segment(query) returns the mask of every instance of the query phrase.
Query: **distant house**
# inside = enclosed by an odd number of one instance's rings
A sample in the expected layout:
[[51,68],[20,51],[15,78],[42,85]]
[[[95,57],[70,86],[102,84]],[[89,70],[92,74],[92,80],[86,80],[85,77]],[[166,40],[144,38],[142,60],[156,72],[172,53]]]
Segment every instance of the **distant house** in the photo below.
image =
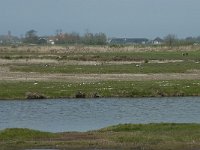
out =
[[54,45],[55,43],[53,37],[40,37],[38,40],[38,44],[47,44]]
[[152,44],[157,45],[161,44],[165,41],[159,37],[158,37],[156,38],[152,41]]
[[52,39],[48,40],[48,43],[52,45],[56,44],[55,43],[54,40],[50,40]]
[[109,43],[112,44],[146,44],[149,40],[145,38],[113,38],[109,40]]
[[55,45],[55,41],[58,39],[54,36],[49,36],[47,42],[47,43],[51,45]]

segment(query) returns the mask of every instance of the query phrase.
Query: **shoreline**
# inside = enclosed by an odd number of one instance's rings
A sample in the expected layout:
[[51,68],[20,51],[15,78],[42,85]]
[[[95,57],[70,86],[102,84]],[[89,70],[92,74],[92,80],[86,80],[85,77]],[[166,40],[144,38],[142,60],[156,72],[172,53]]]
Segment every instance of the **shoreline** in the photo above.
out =
[[193,96],[188,95],[188,96],[186,95],[184,96],[149,96],[149,97],[147,96],[143,97],[145,96],[141,97],[104,97],[92,98],[94,97],[83,98],[67,97],[50,98],[38,99],[37,98],[29,99],[23,98],[25,99],[1,99],[0,97],[0,102],[3,101],[33,101],[31,100],[37,101],[41,101],[50,100],[54,101],[59,100],[67,100],[65,101],[70,100],[94,100],[103,99],[114,100],[118,99],[116,100],[123,99],[121,100],[126,99],[141,99],[145,98],[143,99],[159,98],[157,99],[162,98],[160,99],[165,98],[180,98],[195,97],[199,97],[200,99],[200,95],[191,95]]

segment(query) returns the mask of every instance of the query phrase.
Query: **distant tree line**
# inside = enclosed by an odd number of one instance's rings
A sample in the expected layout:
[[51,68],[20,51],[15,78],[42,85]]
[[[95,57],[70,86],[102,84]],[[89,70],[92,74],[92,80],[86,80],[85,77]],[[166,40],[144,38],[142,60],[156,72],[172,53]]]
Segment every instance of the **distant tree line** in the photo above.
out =
[[[109,39],[110,40],[108,40],[106,34],[104,33],[94,33],[86,32],[85,34],[81,35],[75,32],[69,33],[63,33],[62,30],[56,30],[56,31],[55,35],[49,36],[38,36],[37,31],[36,31],[32,29],[26,32],[24,37],[22,36],[21,38],[14,36],[12,36],[10,30],[7,35],[0,35],[0,45],[24,44],[35,44],[39,45],[54,44],[67,44],[72,45],[76,44],[95,45],[104,45],[108,44],[112,45],[112,43],[111,42],[109,43],[108,41],[113,41]],[[163,38],[156,38],[154,43],[154,40],[145,41],[145,42],[146,43],[141,45],[152,45],[150,44],[159,45],[163,45],[171,47],[173,46],[190,45],[200,45],[200,36],[196,37],[187,37],[182,39],[178,38],[175,34],[169,34]],[[128,42],[127,38],[117,38],[120,39],[126,39],[124,43],[119,41],[119,40],[114,43],[114,44],[122,46],[127,44],[140,44],[142,43],[136,42]],[[160,40],[158,41],[156,43],[156,40]],[[139,38],[134,38],[137,39]]]
[[106,34],[102,33],[95,33],[97,34],[90,33],[86,33],[82,36],[81,37],[78,33],[72,32],[74,33],[62,33],[61,31],[57,31],[55,36],[47,37],[41,37],[37,36],[37,32],[35,30],[31,30],[26,32],[25,37],[23,41],[24,43],[35,44],[47,44],[48,42],[47,40],[50,38],[54,40],[55,44],[78,44],[95,45],[105,45],[107,41],[107,37]]
[[180,39],[175,36],[177,35],[172,34],[168,34],[168,35],[164,37],[164,41],[163,45],[164,44],[171,47],[174,46],[189,45],[200,44],[200,36],[196,37],[187,37],[184,39]]

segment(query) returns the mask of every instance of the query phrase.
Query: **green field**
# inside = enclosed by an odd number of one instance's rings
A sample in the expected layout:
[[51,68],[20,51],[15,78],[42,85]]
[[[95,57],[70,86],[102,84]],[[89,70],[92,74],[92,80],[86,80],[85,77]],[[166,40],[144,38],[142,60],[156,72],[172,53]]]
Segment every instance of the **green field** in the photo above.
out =
[[154,63],[134,64],[112,64],[92,65],[65,65],[61,64],[61,65],[50,64],[47,66],[39,64],[34,64],[24,65],[26,64],[20,65],[12,65],[9,67],[11,71],[22,72],[28,72],[49,73],[56,73],[77,74],[125,74],[123,73],[133,74],[144,73],[142,74],[155,73],[186,73],[189,71],[196,70],[200,70],[200,63],[192,62],[177,62],[175,63]]

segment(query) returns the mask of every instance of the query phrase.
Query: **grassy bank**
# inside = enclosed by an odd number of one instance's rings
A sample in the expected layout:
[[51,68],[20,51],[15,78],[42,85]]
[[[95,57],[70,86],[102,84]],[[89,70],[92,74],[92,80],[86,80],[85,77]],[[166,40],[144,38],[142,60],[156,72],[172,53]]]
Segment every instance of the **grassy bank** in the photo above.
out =
[[47,82],[43,81],[39,82],[11,81],[0,81],[0,99],[26,99],[26,92],[32,93],[36,93],[41,94],[48,98],[74,98],[79,91],[84,94],[86,98],[91,98],[98,95],[100,97],[152,97],[175,96],[199,96],[200,86],[200,80],[171,80],[169,81],[112,81],[90,82],[70,82],[72,83],[66,82]]
[[149,149],[160,150],[191,150],[200,148],[200,124],[150,124],[142,125],[126,124],[124,125],[119,125],[106,128],[100,130],[82,133],[49,133],[37,131],[26,129],[7,129],[0,132],[0,141],[1,145],[0,150],[20,150],[34,148],[56,148],[61,150],[68,149],[128,149],[144,149],[151,150]]

